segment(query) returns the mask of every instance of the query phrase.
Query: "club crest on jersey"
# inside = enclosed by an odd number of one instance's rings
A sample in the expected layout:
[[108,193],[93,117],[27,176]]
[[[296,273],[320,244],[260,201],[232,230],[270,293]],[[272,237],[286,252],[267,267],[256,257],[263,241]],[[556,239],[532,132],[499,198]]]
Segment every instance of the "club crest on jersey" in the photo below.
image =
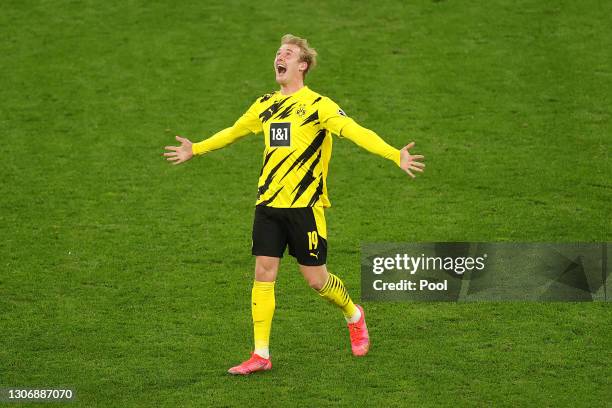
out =
[[270,124],[269,137],[269,143],[270,147],[291,147],[291,122],[274,122]]
[[339,107],[338,112],[339,114],[346,117],[347,116],[345,112],[341,109]]
[[296,113],[300,118],[302,117],[306,114],[306,110],[305,109],[306,105],[304,104],[300,104],[297,110],[296,109]]

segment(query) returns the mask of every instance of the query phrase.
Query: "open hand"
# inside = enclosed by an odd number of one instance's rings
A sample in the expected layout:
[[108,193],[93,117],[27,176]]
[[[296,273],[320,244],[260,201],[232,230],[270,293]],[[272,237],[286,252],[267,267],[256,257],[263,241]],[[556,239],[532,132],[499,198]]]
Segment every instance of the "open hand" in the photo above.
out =
[[175,165],[182,163],[189,160],[193,157],[192,148],[192,143],[190,140],[181,137],[177,135],[176,140],[180,142],[180,146],[165,146],[166,151],[163,155],[170,161]]
[[425,164],[421,162],[425,157],[421,155],[410,155],[409,151],[416,143],[412,142],[400,150],[400,167],[409,175],[413,178],[416,176],[411,171],[423,172],[424,170]]

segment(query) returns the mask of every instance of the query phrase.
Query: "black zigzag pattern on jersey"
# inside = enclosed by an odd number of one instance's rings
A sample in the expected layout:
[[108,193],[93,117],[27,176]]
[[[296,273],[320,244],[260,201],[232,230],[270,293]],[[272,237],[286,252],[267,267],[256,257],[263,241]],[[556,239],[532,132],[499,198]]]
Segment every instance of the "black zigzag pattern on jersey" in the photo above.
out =
[[319,199],[323,192],[323,176],[321,175],[319,179],[319,185],[318,185],[316,190],[310,200],[307,206],[309,207],[313,207]]
[[259,115],[260,120],[264,123],[268,121],[275,114],[276,114],[283,105],[289,98],[289,97],[286,98],[281,100],[273,103],[264,111]]
[[304,151],[294,162],[289,168],[280,180],[282,180],[298,165],[297,169],[301,168],[320,148],[326,136],[326,129],[322,129],[318,131],[317,135],[313,141]]
[[320,95],[319,97],[314,100],[312,104],[313,105],[320,101],[322,98]]
[[294,103],[288,106],[280,113],[276,116],[275,115],[275,119],[283,119],[288,117],[291,113],[294,106],[297,102],[294,102]]
[[318,110],[317,110],[305,119],[301,125],[302,126],[303,126],[311,122],[318,121],[319,119]]
[[316,167],[320,161],[321,157],[321,152],[319,149],[319,153],[302,179],[296,186],[292,192],[296,194],[291,204],[292,207],[296,202],[307,189],[316,179],[314,175],[314,171]]
[[269,93],[264,95],[260,98],[259,102],[262,103],[266,101],[272,97],[273,93]]
[[268,189],[275,175],[275,174],[278,170],[283,164],[293,153],[290,153],[283,159],[271,170],[266,179],[263,185],[258,187],[258,197],[261,197]]
[[284,187],[285,186],[281,186],[269,199],[265,200],[258,204],[259,205],[267,205],[271,203],[277,196]]
[[263,171],[266,165],[273,154],[273,153],[277,151],[276,149],[271,151],[270,151],[265,157],[260,173],[260,177],[263,173]]

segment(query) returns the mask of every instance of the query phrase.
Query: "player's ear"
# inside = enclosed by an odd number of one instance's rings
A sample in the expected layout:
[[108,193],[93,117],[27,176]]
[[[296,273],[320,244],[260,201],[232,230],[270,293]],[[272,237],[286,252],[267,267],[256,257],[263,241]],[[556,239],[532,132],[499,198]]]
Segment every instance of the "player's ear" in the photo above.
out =
[[301,61],[298,65],[298,70],[301,72],[305,72],[308,67],[308,63],[304,61]]

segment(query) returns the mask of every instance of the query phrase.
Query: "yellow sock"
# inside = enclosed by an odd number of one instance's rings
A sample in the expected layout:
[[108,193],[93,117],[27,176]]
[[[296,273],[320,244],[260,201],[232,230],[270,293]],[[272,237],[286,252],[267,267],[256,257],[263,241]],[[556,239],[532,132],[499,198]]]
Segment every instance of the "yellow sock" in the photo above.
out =
[[275,282],[265,282],[255,280],[252,289],[252,313],[254,332],[255,353],[265,358],[269,358],[269,342],[272,320],[275,308],[274,286]]
[[354,316],[359,311],[348,294],[347,290],[342,281],[336,276],[330,273],[329,274],[328,279],[323,288],[319,291],[319,295],[341,308],[346,319],[349,319]]

